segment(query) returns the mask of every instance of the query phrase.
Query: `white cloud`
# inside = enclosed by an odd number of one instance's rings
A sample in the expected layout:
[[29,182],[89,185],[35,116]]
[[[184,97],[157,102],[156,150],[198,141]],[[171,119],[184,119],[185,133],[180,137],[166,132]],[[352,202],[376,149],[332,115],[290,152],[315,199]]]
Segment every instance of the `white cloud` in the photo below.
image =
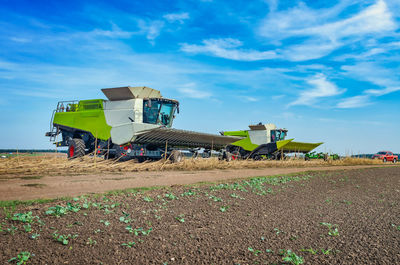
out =
[[364,91],[364,93],[378,96],[383,95],[394,92],[400,90],[400,79],[398,78],[398,74],[399,68],[389,68],[380,66],[377,62],[362,62],[352,65],[348,65],[342,66],[342,70],[346,71],[346,74],[351,76],[360,80],[367,81],[382,88],[378,89],[369,89]]
[[[301,3],[297,7],[284,11],[270,13],[267,18],[263,20],[259,28],[258,33],[272,43],[279,44],[279,41],[292,37],[307,38],[298,44],[292,45],[287,45],[286,49],[282,52],[282,57],[291,61],[301,61],[320,58],[330,54],[333,51],[345,45],[351,44],[369,35],[383,36],[397,29],[397,26],[393,19],[393,17],[386,4],[383,0],[379,0],[356,14],[348,18],[337,20],[338,15],[345,10],[352,2],[342,1],[337,5],[329,9],[316,10],[308,8],[305,4]],[[375,50],[371,53],[377,53],[382,51]]]
[[185,23],[184,22],[184,20],[186,20],[190,18],[189,13],[185,12],[183,13],[172,13],[166,14],[162,17],[164,18],[169,22],[171,23],[178,22],[181,24]]
[[112,23],[112,30],[94,29],[93,31],[86,33],[89,35],[93,37],[97,37],[98,36],[102,37],[117,38],[129,38],[136,33],[132,32],[130,32],[121,30],[116,24]]
[[212,95],[210,92],[201,90],[196,87],[198,86],[194,83],[187,83],[177,88],[178,91],[188,98],[203,99],[211,97]]
[[370,100],[369,102],[370,97],[367,95],[358,95],[360,96],[356,96],[342,99],[337,105],[337,108],[341,108],[345,109],[350,108],[357,108],[366,106],[371,104]]
[[345,90],[340,90],[335,84],[328,81],[324,75],[321,74],[314,76],[314,78],[307,80],[307,83],[314,87],[313,89],[307,90],[302,91],[298,99],[290,103],[288,106],[301,105],[311,106],[311,105],[315,104],[318,99],[326,97],[330,97],[338,95],[344,93]]
[[138,25],[140,29],[140,31],[146,35],[146,37],[150,42],[150,43],[154,44],[154,40],[159,36],[165,24],[165,22],[160,20],[150,21],[147,22],[143,20],[139,20]]
[[227,59],[242,61],[255,61],[276,58],[276,53],[273,51],[266,51],[262,52],[253,50],[237,49],[242,46],[242,42],[236,39],[228,38],[222,39],[211,39],[203,40],[203,45],[194,45],[185,43],[181,45],[181,50],[185,52],[192,53],[199,53],[210,54],[210,55]]

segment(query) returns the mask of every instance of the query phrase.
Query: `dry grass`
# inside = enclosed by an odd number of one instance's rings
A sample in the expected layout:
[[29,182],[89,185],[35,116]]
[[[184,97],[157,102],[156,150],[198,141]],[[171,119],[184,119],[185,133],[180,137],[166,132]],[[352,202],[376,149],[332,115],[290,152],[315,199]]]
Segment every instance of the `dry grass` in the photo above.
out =
[[67,175],[71,175],[101,173],[144,171],[186,170],[190,171],[218,169],[245,169],[281,167],[303,167],[326,166],[367,165],[382,164],[382,161],[360,158],[347,158],[340,160],[333,161],[333,160],[328,161],[318,160],[306,161],[297,159],[293,159],[281,161],[268,161],[270,160],[259,161],[245,160],[228,162],[224,161],[220,161],[216,158],[206,159],[184,159],[182,162],[174,164],[169,161],[162,160],[154,162],[137,163],[134,159],[125,162],[110,160],[105,160],[88,156],[72,160],[68,160],[64,157],[49,155],[42,156],[20,157],[14,157],[0,160],[0,175],[3,179],[11,178],[16,176],[30,176]]

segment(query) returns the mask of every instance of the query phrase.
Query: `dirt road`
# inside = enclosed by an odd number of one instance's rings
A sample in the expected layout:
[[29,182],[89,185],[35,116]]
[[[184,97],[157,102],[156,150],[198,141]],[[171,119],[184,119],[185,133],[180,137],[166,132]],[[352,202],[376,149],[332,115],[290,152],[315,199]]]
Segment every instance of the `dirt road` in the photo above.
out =
[[319,167],[287,168],[240,169],[228,170],[192,171],[174,171],[152,172],[133,172],[117,174],[91,175],[53,176],[21,177],[16,177],[4,179],[0,179],[0,200],[27,200],[43,198],[55,198],[67,196],[76,196],[91,193],[98,193],[122,189],[142,187],[179,185],[193,184],[200,182],[211,182],[248,177],[277,175],[308,171],[355,169],[376,167],[378,166],[365,165],[363,166],[341,166]]

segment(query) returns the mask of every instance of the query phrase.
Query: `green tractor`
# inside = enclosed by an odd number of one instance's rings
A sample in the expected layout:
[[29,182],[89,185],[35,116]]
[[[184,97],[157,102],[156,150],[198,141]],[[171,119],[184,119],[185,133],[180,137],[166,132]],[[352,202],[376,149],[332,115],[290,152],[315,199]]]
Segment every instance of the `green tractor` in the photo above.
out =
[[315,152],[316,151],[312,152],[305,154],[305,160],[307,161],[315,159],[324,159],[325,161],[330,160],[336,160],[340,159],[340,156],[337,154],[330,154],[321,152],[317,153]]
[[287,129],[277,129],[274,124],[258,125],[251,125],[249,130],[225,132],[219,135],[196,132],[171,128],[174,119],[179,110],[179,101],[162,97],[160,91],[147,87],[131,87],[106,88],[101,90],[108,99],[97,99],[74,101],[60,101],[53,113],[50,125],[50,131],[45,134],[57,147],[68,147],[67,156],[71,159],[83,156],[90,153],[103,156],[107,158],[120,158],[124,157],[135,158],[142,161],[151,159],[155,160],[167,157],[176,162],[180,161],[185,153],[195,155],[199,149],[210,156],[213,150],[219,152],[223,158],[228,160],[242,158],[260,159],[262,158],[281,159],[286,152],[309,152],[320,144],[294,142],[293,139],[285,140]]

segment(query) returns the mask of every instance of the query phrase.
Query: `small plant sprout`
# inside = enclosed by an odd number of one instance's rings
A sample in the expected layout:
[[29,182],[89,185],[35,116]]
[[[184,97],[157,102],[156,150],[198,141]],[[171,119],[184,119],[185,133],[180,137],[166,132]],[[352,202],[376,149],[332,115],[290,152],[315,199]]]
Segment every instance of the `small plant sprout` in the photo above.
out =
[[105,225],[105,226],[109,226],[110,224],[110,222],[106,220],[101,220],[99,221]]
[[7,228],[7,232],[8,232],[12,235],[16,234],[15,233],[18,229],[18,228],[12,225],[10,228]]
[[327,255],[331,254],[332,249],[328,249],[324,250],[326,249],[321,249],[322,254]]
[[284,231],[279,230],[278,228],[274,228],[275,233],[278,234],[282,233]]
[[143,200],[147,202],[153,202],[153,199],[151,197],[147,196],[143,197]]
[[35,233],[31,235],[32,240],[33,239],[37,239],[40,235],[40,234]]
[[288,249],[290,250],[281,250],[279,254],[283,256],[282,261],[290,263],[294,265],[304,264],[304,258],[295,254],[292,250]]
[[88,245],[96,245],[97,243],[97,241],[95,240],[93,240],[89,237],[86,243]]
[[329,223],[321,222],[323,223],[319,223],[322,225],[328,227],[329,230],[328,235],[333,236],[339,236],[338,225],[335,224],[333,225]]
[[36,218],[40,218],[36,216],[32,216],[32,212],[28,212],[26,213],[18,213],[14,214],[12,218],[11,219],[15,221],[19,221],[25,223],[32,223],[35,217]]
[[179,198],[174,195],[175,194],[170,193],[168,193],[164,195],[164,199],[165,198],[168,200],[174,200]]
[[70,238],[74,239],[78,237],[78,235],[74,235],[68,234],[69,235],[64,235],[60,234],[62,235],[56,233],[57,231],[56,232],[52,234],[52,235],[54,239],[55,240],[63,244],[64,245],[68,245],[69,241],[68,239]]
[[318,251],[313,249],[314,248],[311,248],[307,249],[301,249],[300,251],[304,252],[308,252],[314,255],[318,253]]
[[130,248],[133,247],[136,243],[132,241],[127,243],[123,243],[120,245],[125,246]]
[[18,257],[14,257],[9,260],[8,259],[8,263],[15,262],[13,261],[17,262],[18,265],[26,264],[26,263],[29,259],[31,256],[35,256],[29,252],[23,251],[25,252],[21,252],[16,256]]
[[400,230],[400,225],[398,226],[397,226],[394,224],[392,224],[392,227],[395,227],[399,232]]
[[248,247],[248,250],[256,256],[259,256],[257,255],[263,251],[252,249],[254,248]]
[[186,222],[185,221],[184,216],[184,214],[181,214],[176,217],[174,218],[177,220],[182,223]]
[[220,208],[221,213],[222,212],[226,212],[229,207],[230,206],[223,206],[221,207]]
[[29,224],[27,224],[23,226],[26,233],[27,232],[31,232],[32,230],[31,225]]

